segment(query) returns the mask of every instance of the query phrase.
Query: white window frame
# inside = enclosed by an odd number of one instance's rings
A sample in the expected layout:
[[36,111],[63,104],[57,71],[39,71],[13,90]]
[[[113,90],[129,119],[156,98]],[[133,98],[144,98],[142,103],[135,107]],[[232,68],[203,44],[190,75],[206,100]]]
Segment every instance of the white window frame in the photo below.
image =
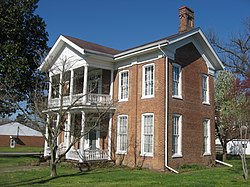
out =
[[[155,87],[154,89],[155,85],[155,64],[151,63],[152,64],[148,64],[143,66],[142,81],[142,98],[150,98],[154,97]],[[153,75],[149,77],[152,78],[148,81],[146,82],[145,69],[149,67],[152,67],[153,69],[153,73],[152,73]],[[152,86],[152,90],[153,88],[152,92],[154,92],[149,94],[147,93],[146,92],[146,87],[147,82],[149,82],[151,81],[152,79],[152,83],[151,83],[152,85],[149,85],[150,87],[149,89],[151,90],[151,86]]]
[[211,129],[210,120],[208,119],[204,119],[203,122],[203,153],[204,151],[203,155],[211,155]]
[[[119,89],[118,93],[119,95],[118,97],[119,101],[128,101],[129,95],[129,72],[128,70],[124,70],[124,71],[119,72]],[[122,79],[122,74],[124,74],[127,73],[127,85],[124,86],[124,83],[125,82],[122,83]],[[127,97],[123,97],[124,95],[124,93],[123,93],[125,89],[127,89]],[[124,87],[127,87],[125,88],[122,88],[122,84],[123,84],[123,86]]]
[[[154,114],[152,113],[144,113],[143,115],[142,113],[141,126],[141,156],[144,156],[153,157],[154,151]],[[147,133],[147,135],[145,132],[145,117],[149,117],[147,116],[152,116],[152,131],[151,133]],[[145,145],[144,146],[145,142],[144,143],[145,139],[145,136],[148,135],[146,136],[151,136],[152,148],[153,149],[149,152],[144,151]]]
[[[172,157],[182,157],[182,115],[178,114],[173,114],[172,119]],[[176,135],[178,140],[177,141],[177,151],[174,152],[174,147],[173,149],[174,143],[173,145],[174,141],[173,143],[174,136],[174,132],[176,131],[176,129],[178,134]],[[175,119],[177,119],[177,124],[175,124]],[[174,125],[177,125],[175,129],[174,126]]]
[[[202,103],[205,104],[210,104],[209,101],[209,79],[208,75],[202,74]],[[204,88],[204,83],[206,84]],[[205,83],[204,81],[205,79]]]
[[[115,153],[120,154],[125,154],[127,153],[128,143],[128,115],[119,115],[117,119],[118,119],[117,124],[117,152]],[[122,118],[126,118],[127,122],[126,120],[127,123],[125,124],[126,126],[126,131],[121,133],[120,131],[121,129],[120,130],[121,124],[121,120]],[[121,135],[125,135],[125,149],[123,150],[121,150]]]
[[[177,98],[182,99],[182,73],[181,66],[179,64],[173,63],[172,64],[172,96],[173,98]],[[178,79],[179,80],[174,80],[174,68],[177,68],[179,71],[179,75]],[[174,82],[175,82],[177,81],[178,86],[177,87],[178,91],[177,89],[178,93],[176,95],[174,92]]]

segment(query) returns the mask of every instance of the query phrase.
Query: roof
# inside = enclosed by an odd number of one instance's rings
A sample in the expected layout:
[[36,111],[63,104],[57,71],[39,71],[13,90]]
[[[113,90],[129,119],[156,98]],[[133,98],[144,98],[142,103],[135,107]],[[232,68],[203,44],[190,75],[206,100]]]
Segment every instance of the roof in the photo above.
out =
[[214,50],[208,41],[203,33],[200,28],[196,28],[185,32],[179,33],[162,38],[148,43],[127,49],[122,51],[97,44],[69,36],[62,35],[60,36],[43,63],[39,68],[40,70],[44,71],[46,68],[45,62],[49,56],[58,52],[60,47],[63,43],[67,43],[72,46],[78,51],[82,54],[90,53],[100,55],[108,56],[108,58],[115,61],[126,58],[129,56],[138,54],[144,52],[149,49],[158,49],[159,47],[176,44],[185,39],[190,37],[194,37],[196,41],[199,40],[199,42],[210,57],[216,70],[222,70],[224,67],[222,63]]
[[97,44],[83,40],[69,36],[62,35],[66,38],[78,46],[84,49],[87,49],[100,52],[108,54],[114,55],[120,52],[120,50],[118,50],[107,47]]
[[0,135],[4,135],[15,136],[19,135],[20,136],[37,136],[41,137],[42,135],[42,133],[38,131],[24,125],[20,123],[16,122],[9,122],[11,123],[7,123],[0,126]]

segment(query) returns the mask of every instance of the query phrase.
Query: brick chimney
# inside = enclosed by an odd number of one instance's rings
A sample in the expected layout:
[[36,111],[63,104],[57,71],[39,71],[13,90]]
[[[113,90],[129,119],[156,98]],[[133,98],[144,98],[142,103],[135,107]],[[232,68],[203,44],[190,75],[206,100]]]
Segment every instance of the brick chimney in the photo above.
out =
[[187,7],[188,6],[184,6],[179,8],[179,18],[180,20],[179,33],[182,33],[193,29],[194,27],[194,11]]

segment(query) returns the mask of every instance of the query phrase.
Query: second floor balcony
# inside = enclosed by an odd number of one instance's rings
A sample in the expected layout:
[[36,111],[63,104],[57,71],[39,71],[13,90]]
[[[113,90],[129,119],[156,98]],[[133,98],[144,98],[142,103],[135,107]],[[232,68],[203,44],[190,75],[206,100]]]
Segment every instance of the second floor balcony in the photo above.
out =
[[112,105],[112,84],[111,80],[113,79],[113,71],[85,66],[61,73],[54,75],[53,73],[50,77],[50,81],[48,103],[48,108],[54,108],[62,106],[64,107],[67,106],[82,106],[86,105],[91,106],[108,106]]

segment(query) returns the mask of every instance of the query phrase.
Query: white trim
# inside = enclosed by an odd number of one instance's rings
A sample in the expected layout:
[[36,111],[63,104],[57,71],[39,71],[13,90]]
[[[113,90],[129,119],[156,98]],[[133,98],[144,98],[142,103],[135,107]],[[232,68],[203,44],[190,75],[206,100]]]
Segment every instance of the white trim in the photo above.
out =
[[[173,114],[172,117],[172,139],[173,137],[173,119],[174,117],[178,117],[178,135],[179,133],[178,142],[178,148],[177,153],[175,153],[173,154],[172,152],[172,158],[182,157],[182,115],[178,114]],[[172,141],[172,145],[173,147],[173,143]]]
[[[202,96],[201,94],[202,98],[202,104],[209,105],[210,105],[210,97],[209,99],[210,94],[209,89],[210,91],[209,86],[209,76],[205,74],[202,74],[202,82],[201,80],[202,84]],[[206,99],[204,102],[203,97],[203,77],[206,78]]]
[[111,153],[112,149],[111,151],[112,147],[111,149],[112,144],[111,146],[112,142],[111,143],[112,130],[112,124],[113,118],[112,117],[112,113],[110,113],[109,116],[109,120],[108,135],[108,160],[111,160],[112,152]]
[[143,61],[137,62],[139,61],[132,62],[131,64],[123,66],[118,67],[117,69],[119,70],[131,67],[134,65],[138,65],[153,61],[155,61],[162,58],[162,56],[159,56],[155,58],[151,58]]
[[[139,155],[144,156],[153,157],[154,153],[154,113],[143,113],[141,117],[141,154]],[[152,138],[152,153],[146,152],[144,152],[144,120],[145,116],[152,116],[153,120],[152,118],[153,125],[152,123],[152,132],[151,132],[153,137]]]
[[[154,97],[155,91],[155,64],[153,63],[149,63],[151,64],[147,64],[142,67],[142,95],[141,99],[152,98]],[[148,66],[153,66],[153,94],[147,95],[145,95],[145,78],[144,80],[145,76],[145,68],[150,67]]]
[[110,70],[111,73],[110,78],[111,79],[110,82],[110,91],[109,96],[110,94],[110,100],[114,99],[113,98],[113,92],[114,78],[114,70]]
[[[118,118],[117,123],[117,147],[116,145],[117,149],[116,154],[127,154],[128,146],[128,124],[129,126],[128,121],[128,115],[118,115],[117,120]],[[127,128],[127,133],[126,131],[127,138],[126,136],[127,140],[127,147],[125,149],[127,150],[120,150],[120,118],[123,118],[121,117],[126,117],[126,122],[127,122],[126,124]]]
[[85,113],[84,111],[80,111],[82,112],[81,127],[81,132],[80,145],[79,150],[80,148],[80,155],[79,162],[84,162],[84,148],[85,140],[84,136],[85,130]]
[[84,73],[83,88],[83,97],[82,101],[83,99],[83,104],[86,104],[87,100],[87,96],[88,86],[88,66],[84,66]]
[[205,143],[204,140],[204,132],[205,134],[204,130],[204,126],[207,125],[207,133],[208,137],[207,140],[206,144],[207,142],[207,148],[205,149],[208,150],[203,153],[203,156],[210,155],[211,155],[211,128],[210,119],[204,119],[202,125],[203,123],[203,143]]
[[[182,99],[182,69],[180,65],[175,63],[172,63],[172,92],[172,96],[173,98]],[[179,69],[179,73],[178,88],[178,95],[173,95],[173,69],[174,69],[173,67],[177,67]]]
[[[119,78],[118,93],[118,98],[119,102],[124,101],[128,101],[129,95],[129,82],[130,84],[129,77],[129,70],[122,70],[124,71],[120,71],[119,74]],[[128,91],[127,89],[128,94],[127,92],[127,98],[121,98],[121,89],[122,91],[121,86],[121,74],[126,73],[127,71],[127,78],[128,84],[127,82],[128,86],[127,84],[128,88],[127,87]]]

